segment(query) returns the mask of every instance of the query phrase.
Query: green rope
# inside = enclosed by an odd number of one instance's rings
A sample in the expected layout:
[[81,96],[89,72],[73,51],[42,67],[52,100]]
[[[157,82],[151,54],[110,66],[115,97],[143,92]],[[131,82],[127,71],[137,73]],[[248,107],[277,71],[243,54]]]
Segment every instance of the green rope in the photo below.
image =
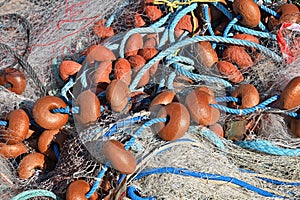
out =
[[61,200],[60,198],[53,193],[49,191],[45,190],[37,189],[33,190],[31,190],[25,191],[12,198],[12,200],[25,200],[35,197],[49,197],[55,200]]

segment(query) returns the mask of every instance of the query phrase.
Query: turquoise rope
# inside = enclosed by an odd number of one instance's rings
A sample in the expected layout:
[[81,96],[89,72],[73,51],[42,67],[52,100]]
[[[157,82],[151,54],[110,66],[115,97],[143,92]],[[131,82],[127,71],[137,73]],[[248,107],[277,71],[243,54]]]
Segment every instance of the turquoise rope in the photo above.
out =
[[179,12],[178,13],[174,18],[170,25],[169,32],[169,41],[171,44],[175,42],[175,38],[174,33],[175,28],[179,21],[188,13],[196,9],[197,7],[197,3],[194,3],[190,5],[185,8],[184,8]]
[[226,148],[224,144],[217,134],[214,133],[214,132],[207,128],[205,128],[199,133],[202,135],[216,146],[219,150],[224,151],[226,151]]
[[25,200],[36,197],[49,197],[55,200],[62,200],[59,197],[52,192],[50,191],[38,189],[34,189],[36,190],[31,190],[25,191],[12,198],[12,200]]
[[208,76],[206,75],[202,75],[193,73],[186,70],[182,67],[176,63],[174,63],[173,66],[175,68],[176,72],[189,78],[195,81],[203,81],[209,83],[214,83],[222,85],[224,87],[226,87],[231,88],[232,86],[229,82],[223,79],[216,77]]
[[243,32],[249,34],[260,37],[267,38],[271,38],[272,40],[276,40],[276,35],[274,34],[270,34],[272,33],[266,32],[258,31],[243,27],[244,26],[237,25],[233,25],[233,29],[237,31]]
[[142,67],[133,80],[129,88],[132,92],[135,89],[139,82],[142,77],[147,70],[157,62],[162,59],[168,55],[173,53],[178,49],[184,46],[193,44],[202,41],[212,41],[240,45],[244,46],[253,47],[263,52],[267,55],[273,58],[275,61],[280,62],[282,61],[282,58],[278,55],[267,48],[261,45],[251,42],[248,41],[231,38],[224,38],[220,36],[196,36],[179,42],[175,44],[169,48],[164,51],[160,52],[145,65]]
[[261,152],[264,153],[280,156],[300,156],[300,149],[286,149],[279,147],[272,143],[266,140],[253,140],[251,141],[236,141],[235,144],[243,148]]

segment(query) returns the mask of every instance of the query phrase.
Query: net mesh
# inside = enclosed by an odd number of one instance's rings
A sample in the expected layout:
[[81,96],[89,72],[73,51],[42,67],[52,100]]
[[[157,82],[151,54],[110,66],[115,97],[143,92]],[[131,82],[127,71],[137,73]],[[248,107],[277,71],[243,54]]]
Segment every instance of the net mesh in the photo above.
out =
[[[153,23],[145,13],[145,0],[130,1],[58,0],[53,1],[23,0],[9,0],[0,5],[0,43],[7,46],[0,45],[0,70],[10,66],[25,72],[27,86],[22,95],[17,95],[0,86],[0,119],[4,119],[12,110],[23,108],[32,120],[32,109],[36,100],[46,94],[59,96],[64,83],[59,76],[58,69],[63,60],[79,60],[85,53],[87,48],[95,44],[120,44],[126,33],[135,28],[136,22],[135,16],[137,12],[149,27]],[[219,181],[167,173],[150,175],[139,180],[134,177],[144,170],[166,167],[182,168],[195,172],[215,174],[240,180],[271,193],[293,199],[300,198],[299,186],[278,185],[265,181],[264,177],[284,182],[300,182],[300,157],[270,155],[241,148],[230,141],[223,139],[224,149],[220,149],[202,134],[205,128],[192,125],[182,141],[169,143],[162,140],[148,127],[130,149],[138,161],[135,173],[127,176],[127,186],[132,185],[138,188],[140,196],[156,196],[160,199],[264,199],[259,193],[238,186],[232,181]],[[141,102],[137,99],[129,113],[117,114],[107,110],[101,113],[101,117],[95,124],[84,128],[74,125],[74,120],[71,116],[64,130],[68,138],[64,143],[58,162],[49,166],[48,170],[36,170],[31,179],[25,180],[18,178],[18,164],[25,154],[13,159],[0,158],[0,199],[9,199],[24,191],[35,189],[45,189],[64,199],[69,185],[74,180],[83,179],[92,186],[106,161],[100,150],[105,140],[114,139],[126,143],[142,125],[143,121],[135,121],[124,127],[118,127],[116,133],[108,138],[103,139],[104,133],[119,122],[139,116],[149,117],[150,113],[145,110],[145,102]],[[252,59],[256,58],[252,67],[241,70],[245,83],[253,84],[258,90],[262,100],[280,93],[290,80],[299,75],[299,30],[285,32],[286,42],[297,58],[289,63],[275,61],[263,52],[259,54],[257,50],[250,48],[246,50]],[[292,137],[285,115],[270,113],[258,113],[246,117],[255,121],[256,132],[250,136],[256,139],[264,139],[284,148],[299,149],[300,139]],[[185,96],[193,89],[199,86],[207,86],[214,91],[216,97],[223,97],[228,93],[221,84],[208,81],[194,81],[186,78],[176,77],[175,84],[169,84],[177,94],[178,101],[184,103]],[[181,48],[179,55],[188,57],[195,63],[194,68],[187,70],[194,73],[228,79],[219,72],[216,66],[209,68],[203,65],[202,57],[197,54],[197,44],[188,44]],[[152,99],[158,90],[158,85],[169,80],[174,70],[169,63],[160,62],[158,71],[144,88],[144,95]],[[103,179],[107,181],[106,185],[102,182],[97,191],[100,199],[115,193],[119,186],[117,181],[120,175],[115,169],[109,168]],[[111,26],[116,36],[106,39],[100,39],[95,32],[94,24],[103,19],[108,20],[111,15],[115,16]],[[277,41],[262,37],[258,37],[260,44],[281,56]],[[35,134],[23,143],[28,147],[27,153],[37,152],[37,141],[41,132],[37,130]],[[232,115],[222,111],[219,122],[223,126],[232,119]],[[159,7],[165,16],[170,8],[166,3]],[[216,44],[221,58],[224,44]],[[276,10],[283,2],[273,2],[271,7]],[[205,23],[201,26],[203,34],[208,28]],[[74,93],[85,89],[80,86],[72,91]],[[245,117],[238,116],[233,120],[245,120]],[[68,97],[73,100],[75,94],[70,93]],[[156,33],[159,39],[163,37],[162,33]],[[164,50],[173,45],[167,43]],[[270,33],[276,34],[279,27]],[[119,56],[119,52],[115,49],[114,54]],[[34,199],[48,199],[41,196]],[[204,16],[198,17],[205,22]],[[5,139],[0,136],[1,144]]]

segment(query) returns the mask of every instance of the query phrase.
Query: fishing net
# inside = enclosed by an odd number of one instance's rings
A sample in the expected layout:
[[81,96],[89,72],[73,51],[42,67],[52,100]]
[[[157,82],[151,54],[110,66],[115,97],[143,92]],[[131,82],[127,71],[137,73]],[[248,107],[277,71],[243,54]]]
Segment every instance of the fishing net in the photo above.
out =
[[[9,84],[0,86],[0,120],[5,121],[8,114],[15,109],[23,109],[29,117],[32,136],[23,142],[28,149],[26,153],[13,158],[0,157],[0,199],[10,199],[24,192],[38,189],[51,192],[61,199],[65,199],[69,185],[76,180],[85,180],[91,187],[100,182],[96,190],[100,199],[106,198],[115,199],[137,199],[151,196],[160,199],[257,199],[280,198],[295,199],[300,198],[300,139],[293,136],[290,129],[288,111],[277,109],[278,102],[269,104],[273,109],[267,110],[259,109],[249,114],[235,114],[223,110],[218,121],[225,131],[226,138],[220,138],[207,127],[196,125],[193,121],[183,137],[174,141],[165,141],[160,138],[152,127],[144,125],[155,118],[156,113],[147,111],[150,103],[161,91],[170,90],[176,92],[176,101],[185,104],[185,97],[193,90],[201,86],[205,86],[212,90],[216,99],[227,96],[242,83],[253,84],[258,91],[262,102],[275,95],[279,95],[291,79],[299,76],[300,67],[299,24],[284,27],[279,25],[268,31],[261,26],[251,29],[250,33],[258,38],[259,44],[230,40],[237,32],[242,33],[249,31],[229,15],[226,20],[221,18],[231,30],[222,30],[224,38],[217,35],[207,36],[211,29],[217,29],[219,24],[210,22],[205,13],[208,7],[222,9],[221,3],[190,1],[146,1],[141,0],[133,1],[58,0],[52,1],[18,0],[8,0],[0,2],[0,70],[11,67],[24,72],[26,80],[26,89],[20,96],[9,90]],[[136,33],[141,33],[145,42],[150,35],[157,46],[158,53],[148,68],[158,62],[157,71],[143,87],[137,88],[139,74],[135,75],[129,87],[132,96],[127,107],[131,111],[118,113],[111,110],[105,97],[102,86],[89,83],[101,62],[89,63],[88,58],[91,46],[100,44],[112,50],[116,58],[125,57],[124,46],[129,37]],[[89,126],[82,126],[75,118],[77,112],[69,113],[68,123],[60,130],[66,137],[59,154],[50,159],[46,169],[37,169],[29,179],[21,179],[18,174],[18,168],[21,160],[30,153],[38,152],[38,140],[43,130],[34,122],[32,111],[34,104],[40,97],[48,95],[61,97],[73,106],[79,95],[87,89],[97,93],[101,103],[101,117]],[[218,61],[228,60],[223,53],[229,46],[245,45],[245,51],[252,61],[251,67],[238,68],[243,78],[242,82],[235,83],[214,64],[208,67],[204,55],[200,54],[199,43],[205,41],[210,43],[217,53]],[[112,167],[108,167],[103,176],[99,178],[108,161],[103,155],[101,149],[104,143],[109,140],[117,140],[124,144],[130,144],[132,138],[136,138],[129,149],[138,162],[135,172],[125,176]],[[59,67],[65,60],[74,61],[83,65],[77,75],[67,81],[62,80],[59,73]],[[182,16],[190,17],[189,25],[199,24],[198,29],[187,30],[179,37],[170,36],[178,34],[175,27]],[[263,1],[259,4],[274,10],[283,5],[284,1]],[[228,140],[229,136],[232,132],[243,135],[244,141],[239,142]],[[243,146],[249,141],[264,141],[255,147]],[[105,24],[112,28],[114,35],[103,37],[109,30],[102,28]],[[149,5],[160,11],[162,18],[149,11]],[[35,192],[33,199],[51,199]],[[226,11],[231,12],[232,1],[228,1]],[[1,134],[1,145],[6,144],[5,139]],[[114,79],[114,68],[108,77]],[[249,123],[253,125],[248,129],[244,129]],[[297,108],[292,108],[290,112],[297,112]],[[299,12],[293,14],[299,18]],[[240,64],[233,62],[236,67]]]

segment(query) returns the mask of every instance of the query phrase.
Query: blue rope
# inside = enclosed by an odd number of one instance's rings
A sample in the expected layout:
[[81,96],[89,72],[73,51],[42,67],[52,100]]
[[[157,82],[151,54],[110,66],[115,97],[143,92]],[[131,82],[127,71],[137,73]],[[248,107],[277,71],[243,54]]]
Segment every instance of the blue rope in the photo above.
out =
[[[250,108],[244,109],[237,109],[229,108],[225,106],[217,104],[210,104],[210,106],[232,114],[243,115],[245,115],[254,112],[259,111],[268,110],[271,108],[265,106],[268,105],[273,102],[279,99],[279,95],[274,95],[276,96],[271,97],[263,102],[259,104],[256,106]],[[222,98],[224,98],[223,96]]]
[[168,120],[165,118],[155,118],[153,119],[152,119],[143,124],[136,132],[128,142],[126,142],[125,147],[126,150],[128,150],[134,143],[137,137],[143,132],[145,128],[149,127],[154,124],[161,122],[165,123]]
[[156,28],[160,27],[165,24],[171,15],[171,13],[168,13],[167,15],[159,19],[158,21],[148,27],[154,28]]
[[8,126],[8,122],[0,120],[0,126]]
[[35,190],[31,190],[25,191],[12,198],[12,200],[25,200],[30,199],[36,197],[49,197],[55,200],[60,200],[60,198],[53,193],[53,192],[45,190],[37,189],[33,189]]
[[139,116],[123,120],[124,121],[120,121],[113,125],[104,135],[104,137],[109,137],[113,135],[119,128],[123,128],[129,125],[133,124],[137,122],[144,121],[149,119],[149,117],[145,115],[146,116]]
[[70,113],[70,107],[68,106],[65,108],[57,108],[52,110],[53,113],[57,113],[68,114]]
[[277,185],[293,186],[300,186],[300,182],[288,182],[280,181],[268,178],[262,177],[257,176],[257,178],[258,178],[267,182]]
[[228,23],[223,33],[223,37],[228,37],[228,34],[230,30],[238,21],[239,20],[241,19],[240,15],[236,17]]
[[59,161],[60,158],[60,153],[58,145],[59,144],[53,143],[53,148],[55,155]]
[[170,90],[173,90],[174,89],[173,84],[174,80],[176,77],[176,73],[175,72],[171,72],[169,75],[167,84],[167,88]]
[[281,18],[280,17],[280,15],[275,11],[262,4],[261,3],[260,8],[273,16],[277,19]]
[[236,141],[235,144],[243,148],[258,151],[264,153],[281,156],[300,156],[300,149],[286,149],[278,147],[272,143],[266,140],[254,140],[252,141]]
[[227,97],[218,97],[214,99],[219,103],[220,102],[232,102],[241,103],[241,100],[238,98],[233,97],[229,96],[225,96]]
[[273,16],[278,19],[280,18],[280,15],[275,11],[262,4],[258,4],[258,3],[259,1],[258,0],[254,0],[255,3],[257,3],[261,9],[265,11]]
[[[212,28],[211,21],[208,10],[209,10],[209,8],[208,4],[203,4],[203,10],[205,23],[207,24],[207,28],[211,36],[215,36],[215,34]],[[216,43],[214,41],[212,44],[213,49],[217,48],[216,47]]]
[[102,168],[102,169],[99,173],[97,177],[97,179],[90,190],[85,196],[87,197],[85,198],[90,198],[98,188],[100,184],[101,180],[105,174],[105,173],[110,165],[110,162],[107,162]]
[[258,174],[255,172],[254,171],[241,168],[239,168],[240,171],[244,173],[257,174],[255,177],[270,183],[277,185],[294,186],[300,186],[300,182],[294,182],[290,180],[288,181],[281,181],[270,178],[263,177],[259,174]]
[[262,31],[269,32],[265,25],[261,22],[259,22],[258,26]]
[[272,40],[276,40],[276,35],[274,34],[268,33],[270,32],[265,32],[253,30],[245,27],[243,27],[239,25],[233,25],[233,29],[235,29],[237,31],[243,32],[249,34],[260,37],[267,38],[271,38]]
[[219,150],[225,151],[226,149],[226,148],[223,142],[222,141],[219,137],[219,136],[214,133],[214,132],[207,128],[203,128],[205,129],[202,129],[201,134],[202,135],[207,139],[213,143]]
[[240,45],[244,46],[253,47],[263,52],[267,55],[272,57],[272,58],[278,62],[282,61],[282,58],[275,53],[271,51],[267,48],[261,45],[251,42],[248,41],[231,38],[226,38],[219,36],[196,36],[182,41],[180,41],[164,51],[160,52],[153,58],[144,65],[137,74],[133,81],[132,82],[129,88],[132,92],[133,91],[146,71],[157,62],[162,59],[168,55],[173,53],[178,49],[184,46],[188,45],[202,41],[212,41]]
[[135,200],[154,200],[157,198],[153,197],[141,197],[136,194],[138,192],[137,188],[136,188],[133,186],[128,186],[127,191],[127,195],[130,199]]
[[203,75],[192,73],[186,70],[182,67],[176,63],[174,63],[173,66],[178,73],[183,75],[195,81],[204,81],[210,83],[215,83],[223,85],[224,87],[228,87],[231,88],[232,86],[229,82],[223,79],[215,77],[204,75]]
[[162,50],[163,46],[167,43],[169,36],[169,31],[171,23],[175,16],[179,13],[182,8],[182,6],[180,6],[176,9],[175,13],[174,13],[171,15],[172,17],[169,21],[167,25],[165,26],[166,28],[163,33],[161,37],[157,48],[158,48],[159,51]]
[[148,169],[143,171],[136,175],[133,180],[137,180],[150,175],[159,174],[174,174],[184,176],[188,176],[210,180],[222,181],[237,185],[244,188],[266,197],[269,197],[284,198],[284,196],[279,196],[277,195],[257,187],[238,179],[233,177],[225,176],[217,174],[213,174],[202,172],[197,172],[191,171],[183,168],[165,167],[161,167],[163,168],[158,168]]
[[179,12],[175,16],[170,25],[169,30],[168,28],[169,34],[169,41],[171,44],[175,42],[175,38],[174,33],[175,28],[179,21],[188,13],[196,9],[197,7],[197,3],[194,3],[184,8]]
[[129,31],[125,34],[120,44],[119,49],[119,54],[121,58],[124,58],[125,52],[124,53],[125,49],[125,46],[126,42],[129,38],[132,35],[137,33],[144,34],[155,33],[159,33],[163,31],[165,29],[163,28],[158,28],[147,27],[143,28],[136,28]]
[[213,5],[220,11],[230,20],[234,19],[233,18],[233,16],[229,10],[222,4],[218,2],[215,2],[211,4]]

